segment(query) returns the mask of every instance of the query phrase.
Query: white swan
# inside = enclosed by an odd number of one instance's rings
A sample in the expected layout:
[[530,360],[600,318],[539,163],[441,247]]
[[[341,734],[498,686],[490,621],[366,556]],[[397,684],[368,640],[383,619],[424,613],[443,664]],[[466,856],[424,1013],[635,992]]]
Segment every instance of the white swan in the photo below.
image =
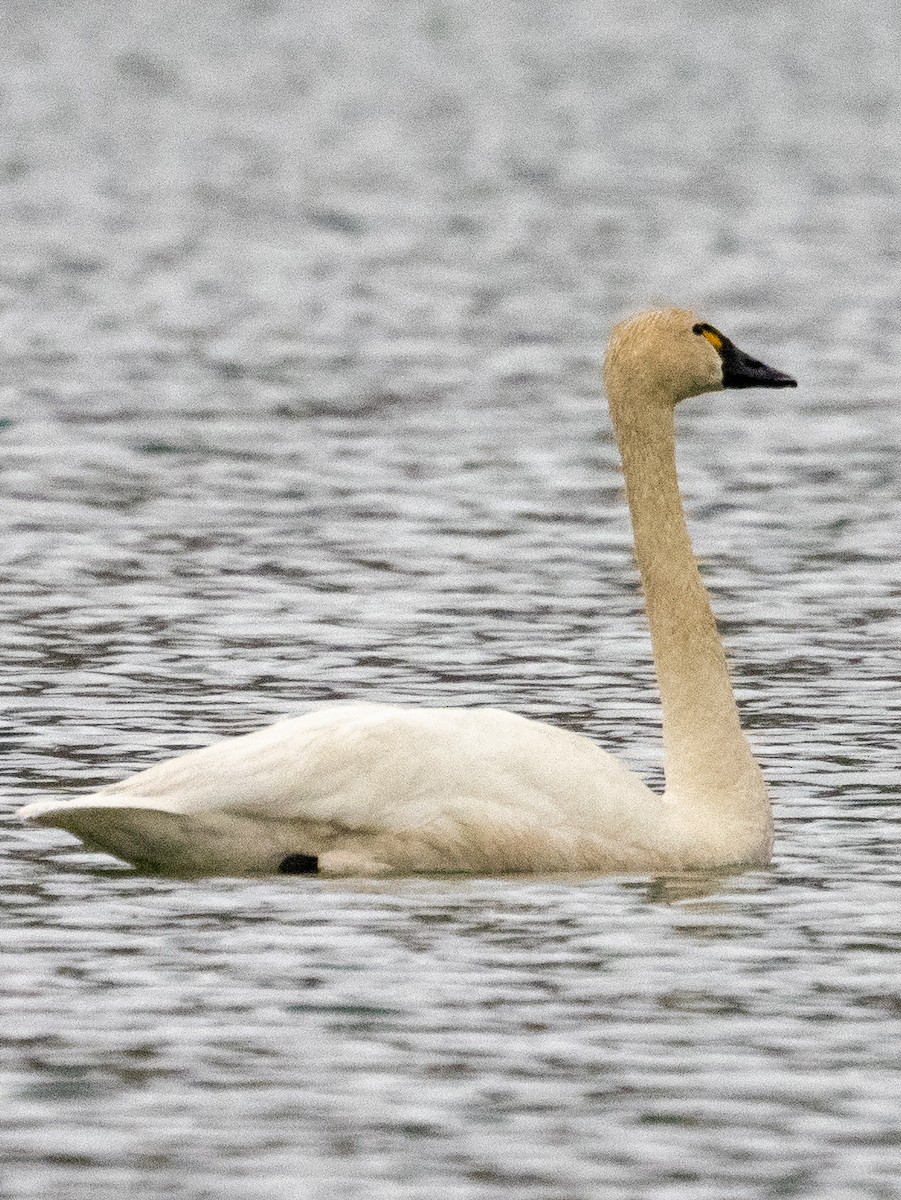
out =
[[143,869],[182,876],[321,872],[332,875],[428,872],[651,872],[766,862],[771,850],[771,815],[765,784],[742,731],[712,610],[693,556],[678,490],[674,446],[674,405],[686,397],[724,387],[795,387],[795,380],[745,355],[720,333],[686,310],[672,309],[645,313],[614,327],[605,361],[605,384],[621,453],[663,710],[666,788],[662,797],[586,737],[495,709],[417,708],[365,703],[329,706],[170,760],[82,799],[30,803],[21,814],[39,825],[58,827]]

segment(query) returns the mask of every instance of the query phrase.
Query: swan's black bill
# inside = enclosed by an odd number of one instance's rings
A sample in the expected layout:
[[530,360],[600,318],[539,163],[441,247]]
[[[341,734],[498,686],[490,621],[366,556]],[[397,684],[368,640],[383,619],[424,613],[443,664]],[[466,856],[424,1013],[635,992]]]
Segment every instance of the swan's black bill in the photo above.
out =
[[705,337],[719,353],[722,363],[724,388],[768,387],[772,388],[797,387],[797,381],[787,374],[770,367],[742,351],[728,338],[712,326],[704,322],[693,325],[693,332],[697,335]]
[[725,338],[719,351],[722,360],[724,388],[739,388],[762,387],[774,388],[797,387],[797,382],[794,378],[759,361],[739,349]]

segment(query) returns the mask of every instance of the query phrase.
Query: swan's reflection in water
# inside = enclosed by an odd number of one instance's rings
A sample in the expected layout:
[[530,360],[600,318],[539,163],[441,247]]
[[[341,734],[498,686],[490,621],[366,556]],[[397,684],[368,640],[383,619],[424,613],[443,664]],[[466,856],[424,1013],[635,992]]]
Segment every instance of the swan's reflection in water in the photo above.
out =
[[648,901],[653,903],[678,904],[683,902],[713,899],[718,896],[724,894],[737,877],[738,871],[734,868],[725,868],[718,871],[681,872],[677,874],[657,877],[643,888],[643,893]]

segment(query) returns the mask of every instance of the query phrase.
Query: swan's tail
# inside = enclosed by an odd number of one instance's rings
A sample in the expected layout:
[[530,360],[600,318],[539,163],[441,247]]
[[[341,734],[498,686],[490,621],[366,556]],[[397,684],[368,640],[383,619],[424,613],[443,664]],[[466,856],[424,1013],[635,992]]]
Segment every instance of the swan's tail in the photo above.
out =
[[64,829],[82,840],[88,847],[108,852],[143,871],[186,878],[214,875],[274,874],[286,852],[284,827],[278,822],[249,821],[240,815],[220,812],[197,814],[178,813],[161,801],[109,793],[65,801],[39,801],[20,809],[20,817],[41,826]]

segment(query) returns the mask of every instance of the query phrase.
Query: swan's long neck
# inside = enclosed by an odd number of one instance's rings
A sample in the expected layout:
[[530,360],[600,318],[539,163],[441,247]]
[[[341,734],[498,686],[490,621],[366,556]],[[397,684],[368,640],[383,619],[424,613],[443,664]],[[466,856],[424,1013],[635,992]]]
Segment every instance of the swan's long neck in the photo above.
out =
[[659,403],[621,404],[611,395],[611,409],[621,452],[635,542],[635,549],[644,591],[663,712],[666,792],[675,799],[729,807],[730,811],[757,810],[765,800],[765,788],[741,727],[723,650],[708,597],[693,555],[677,481],[673,403],[662,396]]

